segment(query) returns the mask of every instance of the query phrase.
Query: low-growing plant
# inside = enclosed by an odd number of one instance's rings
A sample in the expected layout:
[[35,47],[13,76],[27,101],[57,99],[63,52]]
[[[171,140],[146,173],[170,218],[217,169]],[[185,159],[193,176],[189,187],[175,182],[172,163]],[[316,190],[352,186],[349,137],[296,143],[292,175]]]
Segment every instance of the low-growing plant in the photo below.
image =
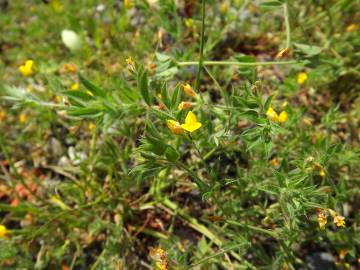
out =
[[[358,26],[352,19],[359,4],[352,0],[326,1],[184,1],[184,6],[174,0],[105,2],[96,6],[91,1],[62,3],[55,0],[45,4],[18,4],[34,9],[34,18],[47,19],[57,30],[57,37],[48,44],[41,44],[37,57],[23,57],[29,52],[22,52],[17,75],[5,75],[2,87],[4,109],[0,111],[1,176],[0,181],[0,269],[333,269],[355,269],[359,264],[359,135],[359,67],[357,63],[360,38],[356,34]],[[38,25],[38,19],[27,21],[24,45],[34,41],[32,37],[48,37]],[[12,21],[11,12],[1,22],[7,25]],[[74,30],[59,28],[59,20]],[[12,26],[16,37],[21,26]],[[11,53],[3,61],[14,61]],[[336,24],[345,14],[347,19]],[[61,52],[56,52],[56,46],[61,46]],[[43,57],[52,59],[48,64]],[[124,34],[120,40],[118,31]]]

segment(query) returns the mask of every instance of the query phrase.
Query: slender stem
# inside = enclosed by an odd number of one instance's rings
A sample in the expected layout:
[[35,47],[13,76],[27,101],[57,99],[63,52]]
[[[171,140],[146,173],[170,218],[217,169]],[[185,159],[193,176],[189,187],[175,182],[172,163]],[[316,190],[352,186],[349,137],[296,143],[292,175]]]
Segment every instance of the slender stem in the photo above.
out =
[[[276,61],[256,62],[248,62],[228,61],[203,61],[202,65],[207,66],[232,66],[230,65],[237,66],[260,66],[279,65],[298,64],[302,62],[300,62],[295,60],[291,60],[289,61]],[[199,62],[195,61],[188,61],[186,62],[177,62],[178,66],[191,66],[198,65]]]
[[289,18],[288,1],[285,1],[284,5],[283,3],[284,13],[284,14],[286,30],[286,48],[288,48],[288,50],[291,46],[291,31]]
[[203,63],[204,59],[203,61],[204,55],[203,57],[204,43],[205,24],[205,0],[202,0],[202,25],[201,30],[200,49],[200,58],[198,64],[198,69],[196,79],[195,88],[198,92],[199,90],[200,84],[201,74]]

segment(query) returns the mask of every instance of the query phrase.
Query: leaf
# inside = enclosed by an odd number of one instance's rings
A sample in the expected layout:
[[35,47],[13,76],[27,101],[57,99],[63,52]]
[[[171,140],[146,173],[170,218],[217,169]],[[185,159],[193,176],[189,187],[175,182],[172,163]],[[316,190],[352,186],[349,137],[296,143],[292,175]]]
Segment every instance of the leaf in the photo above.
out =
[[171,101],[171,108],[172,110],[176,110],[181,101],[181,96],[180,85],[177,85],[174,90],[173,93]]
[[170,108],[171,106],[171,102],[169,97],[167,83],[164,83],[162,87],[161,94],[161,99],[163,103],[164,103],[167,108]]
[[142,68],[139,70],[138,77],[138,89],[142,97],[146,103],[146,104],[150,106],[151,105],[149,92],[148,85],[147,71]]
[[174,162],[178,160],[180,156],[180,154],[173,148],[169,146],[165,151],[165,156],[170,162]]
[[84,77],[80,74],[82,73],[78,73],[78,76],[81,82],[85,87],[88,90],[94,94],[94,96],[96,96],[104,98],[106,97],[106,93],[102,90],[93,84]]
[[322,50],[322,48],[317,46],[310,45],[298,43],[293,43],[295,47],[301,51],[303,53],[310,57],[313,56],[320,54]]
[[101,110],[97,108],[86,108],[72,107],[67,110],[67,114],[73,116],[90,117],[92,118],[100,116],[103,113],[102,110]]
[[284,4],[283,3],[282,1],[266,1],[261,3],[260,2],[260,7],[265,8],[271,9],[276,8]]

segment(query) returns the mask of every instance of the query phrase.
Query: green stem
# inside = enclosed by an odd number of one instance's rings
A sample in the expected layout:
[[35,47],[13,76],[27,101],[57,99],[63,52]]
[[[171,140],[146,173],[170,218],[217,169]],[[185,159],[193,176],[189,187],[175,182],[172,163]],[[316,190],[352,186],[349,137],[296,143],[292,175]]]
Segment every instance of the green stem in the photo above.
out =
[[198,69],[196,79],[195,88],[198,92],[199,90],[200,84],[201,74],[203,63],[204,59],[203,61],[204,55],[203,57],[204,43],[205,24],[205,0],[202,0],[202,23],[201,30],[200,49],[200,58],[197,64],[198,64]]
[[288,48],[288,50],[291,46],[291,31],[289,18],[288,1],[285,1],[284,5],[283,6],[284,10],[284,14],[286,30],[286,48]]
[[[300,62],[295,60],[291,60],[289,61],[276,61],[256,62],[248,62],[228,61],[203,61],[202,65],[207,66],[232,66],[230,65],[237,66],[260,66],[279,65],[298,64],[302,62]],[[186,66],[191,66],[198,65],[199,62],[195,61],[188,61],[186,62],[179,62],[177,63],[179,67]]]

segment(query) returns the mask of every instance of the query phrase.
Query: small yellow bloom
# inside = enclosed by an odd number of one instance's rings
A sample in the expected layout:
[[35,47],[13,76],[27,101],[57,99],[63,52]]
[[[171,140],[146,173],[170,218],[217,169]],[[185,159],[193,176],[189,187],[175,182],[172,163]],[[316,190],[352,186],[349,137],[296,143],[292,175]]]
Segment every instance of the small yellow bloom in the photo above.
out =
[[326,175],[325,171],[322,169],[321,169],[319,173],[319,174],[321,177],[325,177]]
[[7,226],[1,225],[0,226],[0,238],[4,238],[10,234],[10,233],[6,227]]
[[222,2],[224,3],[221,3],[219,9],[222,14],[225,14],[228,10],[228,4],[226,2]]
[[343,216],[339,215],[334,211],[330,209],[329,210],[329,211],[331,215],[333,218],[333,220],[337,227],[345,227],[345,218]]
[[317,218],[319,226],[321,230],[325,229],[325,227],[327,223],[327,218],[326,214],[324,210],[319,210],[318,212],[318,216]]
[[159,261],[165,261],[166,259],[166,253],[162,248],[158,247],[156,248],[150,247],[149,254],[152,259]]
[[355,24],[351,24],[347,26],[346,31],[347,33],[348,31],[348,33],[357,31],[358,27],[359,26]]
[[133,0],[124,0],[124,4],[125,8],[131,8],[133,4],[132,1]]
[[360,256],[357,260],[360,265]]
[[280,123],[280,124],[286,122],[288,120],[288,116],[287,112],[283,111],[282,111],[279,116],[276,111],[271,107],[269,107],[266,113],[266,114],[272,121]]
[[27,76],[29,76],[33,74],[33,68],[32,70],[34,62],[31,60],[27,60],[24,64],[19,67],[19,71],[22,75],[26,77]]
[[166,270],[170,269],[168,267],[168,265],[166,261],[162,262],[163,261],[157,261],[156,264],[157,269],[160,270]]
[[174,120],[167,120],[166,123],[168,127],[171,131],[174,134],[179,135],[183,133],[183,130],[179,122],[178,122]]
[[79,83],[73,83],[71,86],[71,90],[75,91],[79,89],[80,86]]
[[91,96],[95,96],[94,95],[91,91],[88,90],[86,93]]
[[2,110],[0,110],[0,121],[4,120],[6,117],[6,112]]
[[189,132],[193,132],[198,129],[202,126],[202,123],[198,122],[197,119],[196,115],[191,111],[189,111],[185,119],[185,123],[180,126],[185,130]]
[[307,81],[308,77],[307,73],[303,72],[299,72],[301,73],[298,73],[297,78],[297,83],[300,85],[302,85]]
[[88,128],[91,132],[92,131],[96,128],[96,125],[92,122],[88,124]]
[[343,249],[342,248],[339,252],[339,258],[340,260],[344,260],[348,252],[347,250]]
[[189,102],[185,102],[183,101],[179,104],[178,109],[181,110],[186,109],[190,109],[192,106],[193,105]]
[[129,56],[126,60],[127,65],[130,66],[134,66],[135,63],[131,56]]
[[270,160],[270,165],[273,167],[278,167],[280,163],[278,159],[276,158],[274,158]]
[[77,69],[76,65],[71,63],[65,63],[63,66],[66,71],[70,73],[74,73],[72,74],[76,73]]
[[267,116],[273,121],[277,121],[278,119],[278,115],[272,107],[269,107],[266,113]]
[[277,121],[280,123],[283,123],[287,121],[288,119],[288,114],[284,111],[282,111],[278,117]]
[[185,21],[185,26],[188,28],[192,27],[194,24],[194,23],[193,19],[189,18],[186,18]]
[[55,97],[56,102],[59,103],[62,101],[62,97],[57,95]]
[[190,84],[187,83],[182,85],[184,91],[187,95],[192,97],[196,97],[196,94],[192,87],[191,88]]
[[334,217],[334,223],[335,223],[337,227],[345,227],[345,218],[343,216],[337,215]]
[[22,124],[26,123],[27,119],[27,117],[25,113],[22,113],[20,114],[18,119],[21,124]]

